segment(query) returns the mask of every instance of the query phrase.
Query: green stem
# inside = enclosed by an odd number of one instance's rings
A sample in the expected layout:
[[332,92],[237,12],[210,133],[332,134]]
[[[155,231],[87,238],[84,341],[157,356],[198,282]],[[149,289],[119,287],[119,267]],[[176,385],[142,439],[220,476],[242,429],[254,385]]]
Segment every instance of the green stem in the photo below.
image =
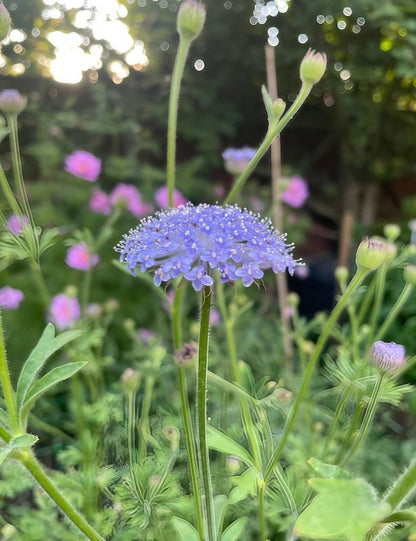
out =
[[259,530],[260,537],[260,541],[266,541],[267,537],[266,532],[266,525],[264,505],[265,495],[265,484],[262,478],[261,480],[258,481],[258,502],[259,510],[258,508],[259,516],[259,522],[260,532]]
[[208,378],[214,383],[228,392],[237,396],[241,399],[244,400],[254,407],[258,405],[258,403],[256,399],[241,388],[229,382],[220,376],[212,372],[208,371]]
[[1,311],[0,314],[0,378],[7,407],[10,418],[11,425],[14,437],[15,436],[23,433],[17,411],[15,398],[10,379],[7,363],[7,356],[5,347]]
[[38,287],[39,296],[45,309],[48,310],[50,305],[50,295],[44,280],[41,268],[39,264],[36,260],[32,259],[30,263],[30,267],[33,272],[34,278],[36,283]]
[[350,448],[340,462],[340,465],[343,466],[352,456],[356,452],[358,448],[364,440],[367,434],[374,416],[384,377],[385,373],[381,372],[377,379],[368,405],[359,431]]
[[0,185],[3,191],[9,205],[12,211],[16,216],[22,216],[22,211],[17,200],[16,199],[10,186],[7,179],[2,167],[0,165]]
[[13,436],[9,431],[0,424],[0,438],[4,440],[8,444],[11,440]]
[[84,274],[84,278],[82,286],[81,305],[81,314],[85,316],[85,311],[88,304],[91,286],[93,270],[93,266],[90,266],[86,271]]
[[37,461],[33,454],[30,450],[23,450],[19,451],[15,451],[14,457],[21,461],[26,468],[47,493],[74,524],[92,541],[105,541],[86,521],[74,508],[63,495],[55,485]]
[[267,483],[273,473],[274,468],[278,461],[291,431],[293,427],[302,401],[305,394],[315,366],[321,355],[324,346],[329,336],[330,332],[338,317],[345,307],[349,298],[359,285],[368,273],[368,270],[359,267],[347,288],[330,315],[325,327],[316,344],[314,352],[305,372],[303,380],[295,401],[291,409],[284,429],[278,445],[274,453],[269,462],[264,478]]
[[368,336],[368,345],[370,345],[375,334],[376,325],[380,311],[384,293],[386,280],[387,266],[386,264],[382,264],[377,273],[376,278],[376,286],[374,302],[370,319],[370,332]]
[[230,192],[223,203],[228,204],[232,202],[245,183],[248,178],[258,163],[270,146],[275,137],[278,135],[294,116],[307,98],[313,86],[313,85],[302,84],[302,86],[295,100],[290,108],[276,124],[271,124],[268,129],[264,139],[256,153],[243,172],[236,180]]
[[387,495],[383,500],[391,505],[393,510],[398,509],[399,507],[410,494],[416,487],[416,458],[410,464],[408,468],[404,471],[396,481],[389,491]]
[[378,341],[382,339],[392,323],[400,311],[410,295],[414,288],[414,284],[406,283],[399,297],[381,326],[376,335],[374,341]]
[[[202,499],[199,488],[197,459],[195,445],[195,440],[192,425],[188,400],[188,395],[185,375],[182,368],[178,366],[178,381],[183,421],[184,423],[185,437],[193,490],[194,496],[193,500],[197,523],[198,532],[201,540],[205,540],[205,525],[203,513]],[[172,311],[172,319],[174,343],[175,350],[182,347],[181,309],[184,286],[184,284],[176,289]]]
[[167,140],[167,173],[168,195],[168,205],[173,208],[173,195],[175,187],[175,167],[176,145],[177,118],[178,110],[180,87],[187,56],[192,41],[181,36],[180,35],[179,46],[175,61],[172,77],[169,104],[168,129]]
[[209,331],[209,322],[211,303],[211,287],[204,287],[202,291],[202,302],[201,306],[198,363],[197,390],[197,413],[199,454],[201,470],[201,475],[203,491],[209,541],[216,541],[216,536],[214,506],[209,463],[209,451],[207,441],[206,427],[207,413],[207,381],[208,359]]
[[128,407],[127,429],[128,431],[128,444],[129,456],[130,468],[131,470],[136,462],[135,449],[135,436],[136,414],[136,390],[129,390],[127,395]]
[[341,448],[338,453],[335,459],[334,463],[337,465],[342,462],[344,457],[350,446],[350,443],[362,419],[365,412],[365,406],[363,401],[362,403],[362,396],[360,395],[357,401],[357,405],[354,414],[353,418],[350,424],[347,432],[344,438]]

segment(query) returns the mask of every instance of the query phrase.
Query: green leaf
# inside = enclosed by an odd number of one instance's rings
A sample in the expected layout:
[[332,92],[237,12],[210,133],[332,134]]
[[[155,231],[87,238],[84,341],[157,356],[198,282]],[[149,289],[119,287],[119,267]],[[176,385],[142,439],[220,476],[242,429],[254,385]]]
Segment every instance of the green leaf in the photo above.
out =
[[236,541],[241,538],[242,535],[248,521],[248,517],[241,517],[235,521],[225,530],[221,536],[221,541]]
[[229,500],[230,504],[234,504],[245,499],[249,495],[253,495],[256,493],[257,485],[258,473],[255,468],[249,468],[241,475],[233,478],[233,483],[235,486],[231,491],[229,496]]
[[332,539],[344,536],[349,541],[362,541],[365,533],[373,524],[383,519],[390,512],[390,505],[377,499],[372,487],[363,479],[324,479],[314,478],[309,480],[310,485],[318,494],[311,503],[299,517],[294,528],[294,532],[297,536],[315,539]]
[[173,526],[179,535],[181,541],[201,541],[198,533],[194,526],[187,521],[181,518],[175,516],[170,520]]
[[227,507],[227,499],[225,495],[219,495],[214,497],[214,510],[216,522],[217,538],[219,538],[223,527],[223,524]]
[[217,430],[211,426],[208,426],[207,433],[208,444],[210,448],[214,449],[223,453],[236,456],[242,460],[246,465],[254,467],[254,463],[252,458],[250,455],[242,446],[227,435]]
[[337,466],[325,463],[313,457],[308,460],[308,463],[315,473],[317,473],[323,477],[327,479],[350,479],[354,476],[349,472]]
[[8,444],[7,446],[0,449],[0,464],[3,462],[12,451]]
[[272,101],[267,89],[265,85],[262,85],[261,89],[263,100],[267,114],[269,123],[271,123],[272,122],[274,118],[274,114]]
[[16,436],[11,439],[9,443],[9,445],[10,449],[23,448],[29,448],[36,444],[39,438],[37,436],[30,434],[25,434],[17,436]]
[[19,413],[27,394],[30,388],[33,384],[38,373],[44,364],[50,356],[69,342],[80,336],[81,331],[66,331],[55,337],[55,328],[53,324],[49,323],[46,327],[42,335],[37,344],[30,354],[21,371],[17,386],[17,408]]
[[21,408],[21,418],[24,422],[30,410],[34,403],[42,394],[55,385],[71,377],[88,363],[80,361],[66,364],[53,369],[32,385],[25,398]]

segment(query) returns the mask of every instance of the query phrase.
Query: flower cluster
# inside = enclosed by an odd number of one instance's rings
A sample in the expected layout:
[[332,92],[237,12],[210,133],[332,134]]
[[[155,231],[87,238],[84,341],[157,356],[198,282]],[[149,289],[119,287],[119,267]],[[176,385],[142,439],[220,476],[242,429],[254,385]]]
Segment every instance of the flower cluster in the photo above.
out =
[[13,310],[17,309],[24,298],[24,295],[22,291],[13,288],[9,286],[6,286],[0,289],[0,309],[7,310]]
[[189,204],[174,209],[158,212],[155,217],[144,218],[136,229],[132,229],[114,249],[121,253],[120,260],[126,263],[129,270],[134,274],[137,267],[143,272],[149,269],[155,269],[153,280],[156,286],[182,275],[187,280],[191,281],[194,289],[198,291],[213,284],[212,274],[215,268],[219,273],[221,282],[230,282],[240,279],[245,287],[252,284],[254,280],[262,278],[265,269],[271,268],[275,272],[288,270],[292,275],[299,262],[293,259],[291,252],[294,246],[285,244],[285,235],[279,235],[268,220],[260,220],[258,215],[237,206],[222,207],[218,205],[201,204],[197,206]]
[[101,170],[101,160],[89,152],[82,150],[77,150],[66,157],[64,169],[73,175],[88,181],[91,182],[95,182],[100,174]]
[[135,217],[142,217],[148,215],[154,207],[142,201],[142,197],[138,189],[133,184],[118,183],[109,195],[99,189],[95,190],[92,194],[89,204],[90,209],[94,212],[109,215],[112,208],[117,206],[128,209]]
[[302,207],[309,195],[308,185],[306,181],[300,177],[295,176],[290,179],[288,187],[282,193],[282,201],[286,203],[294,208],[298,208]]

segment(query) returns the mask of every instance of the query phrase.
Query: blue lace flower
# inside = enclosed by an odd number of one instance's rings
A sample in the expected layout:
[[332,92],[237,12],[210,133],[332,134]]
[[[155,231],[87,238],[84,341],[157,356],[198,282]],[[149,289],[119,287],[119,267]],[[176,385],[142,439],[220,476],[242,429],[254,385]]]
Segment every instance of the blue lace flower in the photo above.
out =
[[213,275],[215,268],[219,273],[221,282],[231,282],[240,279],[245,287],[262,278],[265,270],[270,268],[276,273],[287,269],[292,275],[299,262],[293,259],[291,253],[294,246],[286,244],[286,236],[278,233],[267,219],[260,219],[259,215],[237,206],[222,207],[218,205],[201,204],[196,206],[189,203],[177,208],[159,212],[153,217],[143,219],[137,228],[129,231],[115,248],[120,254],[120,261],[126,263],[129,270],[135,275],[138,267],[142,273],[149,269],[154,269],[153,281],[157,285],[182,275],[186,280],[191,281],[194,289],[198,291],[213,284]]

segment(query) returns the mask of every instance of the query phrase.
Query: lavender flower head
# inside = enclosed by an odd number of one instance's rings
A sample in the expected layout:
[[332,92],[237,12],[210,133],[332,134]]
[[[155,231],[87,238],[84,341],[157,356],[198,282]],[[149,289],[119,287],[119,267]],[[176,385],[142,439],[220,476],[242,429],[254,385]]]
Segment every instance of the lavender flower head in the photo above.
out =
[[374,363],[376,365],[383,371],[389,371],[402,366],[405,361],[405,347],[394,342],[389,343],[381,341],[376,341],[373,345],[370,351],[370,357]]
[[129,231],[114,249],[121,254],[120,260],[126,263],[129,270],[135,275],[137,266],[142,273],[149,269],[154,269],[153,281],[157,286],[181,275],[191,283],[196,291],[213,284],[212,276],[215,268],[219,272],[221,283],[230,282],[240,279],[245,287],[251,286],[254,280],[263,278],[264,270],[270,268],[275,272],[288,270],[292,275],[299,262],[293,259],[291,253],[294,245],[285,244],[286,237],[273,229],[269,220],[260,220],[258,215],[237,206],[222,207],[218,205],[201,204],[196,206],[190,203],[177,208],[159,212],[153,217],[143,219],[137,228]]
[[0,288],[0,309],[7,310],[13,310],[17,309],[24,298],[24,295],[22,291],[13,288],[9,286],[4,286],[6,287]]
[[95,182],[100,174],[101,170],[101,160],[94,155],[84,150],[77,150],[66,157],[64,169],[73,175],[88,181],[91,182]]
[[244,147],[239,149],[235,148],[228,148],[221,154],[224,160],[224,164],[226,171],[233,175],[239,174],[243,172],[251,160],[255,155],[257,151],[256,149],[248,147]]

